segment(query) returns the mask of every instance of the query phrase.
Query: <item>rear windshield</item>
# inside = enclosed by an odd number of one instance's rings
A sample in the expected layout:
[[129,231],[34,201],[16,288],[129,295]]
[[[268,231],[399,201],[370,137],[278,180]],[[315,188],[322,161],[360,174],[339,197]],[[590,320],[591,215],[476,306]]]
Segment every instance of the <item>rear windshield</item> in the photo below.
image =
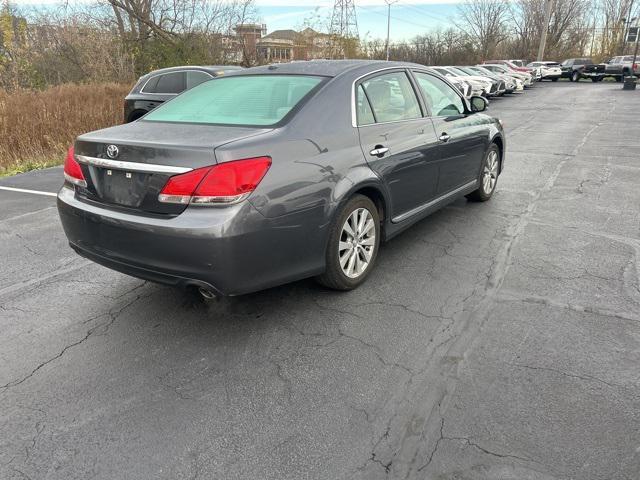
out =
[[218,78],[204,83],[187,91],[147,114],[143,120],[167,122],[262,126],[276,125],[309,93],[322,82],[324,77],[293,75],[239,75]]

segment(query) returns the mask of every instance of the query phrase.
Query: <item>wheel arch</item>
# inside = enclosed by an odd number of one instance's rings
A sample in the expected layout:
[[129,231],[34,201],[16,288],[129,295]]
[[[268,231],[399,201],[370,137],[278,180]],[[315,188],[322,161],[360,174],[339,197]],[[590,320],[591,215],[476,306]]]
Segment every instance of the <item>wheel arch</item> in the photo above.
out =
[[332,217],[335,218],[339,213],[343,206],[354,196],[359,194],[368,197],[374,204],[377,208],[380,220],[382,239],[386,239],[386,230],[385,226],[390,220],[391,205],[389,196],[381,182],[372,179],[355,184],[342,196],[334,211]]

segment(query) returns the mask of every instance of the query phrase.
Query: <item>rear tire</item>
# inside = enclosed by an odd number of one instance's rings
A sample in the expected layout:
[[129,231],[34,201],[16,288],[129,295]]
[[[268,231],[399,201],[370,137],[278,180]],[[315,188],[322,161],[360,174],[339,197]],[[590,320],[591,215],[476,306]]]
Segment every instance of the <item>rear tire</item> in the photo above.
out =
[[551,78],[552,83],[553,82],[557,82],[558,80],[558,78]]
[[492,196],[495,190],[500,171],[501,158],[500,157],[500,149],[494,142],[488,149],[484,157],[482,167],[478,181],[478,188],[466,196],[471,201],[483,202],[488,201]]
[[358,194],[351,198],[340,210],[331,226],[325,258],[326,271],[315,279],[322,285],[335,290],[347,291],[356,288],[364,282],[373,268],[377,257],[381,234],[380,219],[377,207],[368,197]]

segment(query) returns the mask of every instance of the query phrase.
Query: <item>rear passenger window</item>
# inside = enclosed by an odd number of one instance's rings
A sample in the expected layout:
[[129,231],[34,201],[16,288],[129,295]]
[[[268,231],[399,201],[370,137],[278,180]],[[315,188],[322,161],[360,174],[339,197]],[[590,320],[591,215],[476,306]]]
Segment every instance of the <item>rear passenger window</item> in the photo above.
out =
[[155,93],[176,94],[182,92],[185,88],[185,81],[184,83],[185,72],[176,72],[172,73],[161,75],[156,86]]
[[148,80],[143,87],[142,92],[145,93],[152,93],[156,92],[156,89],[159,78],[159,76],[155,76]]
[[[422,117],[422,115],[416,95],[406,73],[402,72],[395,72],[374,77],[363,82],[361,86],[364,90],[369,101],[372,112],[375,122],[380,123],[414,119]],[[365,116],[368,113],[362,112]]]
[[201,71],[186,71],[186,89],[190,89],[202,83],[211,79],[211,75]]

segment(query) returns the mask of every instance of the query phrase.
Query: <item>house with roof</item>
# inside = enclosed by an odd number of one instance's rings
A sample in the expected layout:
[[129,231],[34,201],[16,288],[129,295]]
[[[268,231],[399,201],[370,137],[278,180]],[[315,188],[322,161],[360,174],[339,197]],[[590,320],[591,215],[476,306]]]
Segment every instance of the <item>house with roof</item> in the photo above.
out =
[[259,62],[272,63],[279,63],[297,60],[307,60],[329,58],[331,42],[330,41],[330,35],[318,32],[310,28],[307,28],[299,32],[291,29],[277,30],[260,38],[256,43],[257,58]]

